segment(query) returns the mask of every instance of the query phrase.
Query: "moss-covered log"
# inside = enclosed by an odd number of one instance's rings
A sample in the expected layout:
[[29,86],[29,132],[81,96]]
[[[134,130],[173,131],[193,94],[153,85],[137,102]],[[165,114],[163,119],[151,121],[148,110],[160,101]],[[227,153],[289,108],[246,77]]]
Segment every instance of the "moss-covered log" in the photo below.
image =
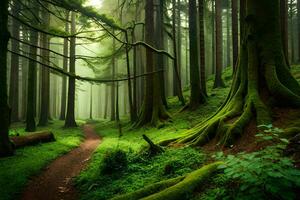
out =
[[218,139],[220,145],[232,145],[236,139],[242,135],[245,128],[251,120],[255,120],[257,125],[272,123],[272,107],[300,107],[300,87],[298,83],[291,75],[283,50],[280,22],[280,4],[279,0],[269,0],[257,1],[247,0],[245,17],[241,19],[241,33],[242,31],[240,52],[237,69],[234,75],[233,83],[229,94],[225,102],[221,107],[214,115],[204,122],[199,124],[192,129],[187,131],[186,135],[163,143],[172,142],[193,145],[204,145],[214,138]]
[[11,139],[15,146],[15,148],[19,148],[27,146],[35,145],[37,144],[51,142],[55,141],[55,138],[53,133],[48,131],[44,131],[42,132],[38,132],[27,134],[29,135],[11,137]]
[[219,166],[223,164],[222,162],[217,162],[207,165],[206,165],[199,169],[192,172],[184,177],[179,177],[163,181],[156,183],[134,192],[113,198],[112,200],[136,200],[140,199],[145,200],[183,200],[188,198],[196,188],[215,172],[217,171]]

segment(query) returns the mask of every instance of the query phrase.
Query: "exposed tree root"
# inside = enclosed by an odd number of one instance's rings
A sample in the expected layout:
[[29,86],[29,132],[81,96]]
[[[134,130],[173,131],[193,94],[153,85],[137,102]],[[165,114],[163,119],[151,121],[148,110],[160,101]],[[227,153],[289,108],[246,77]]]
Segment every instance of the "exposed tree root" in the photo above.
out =
[[187,199],[198,186],[216,171],[217,171],[219,166],[223,164],[223,162],[216,162],[211,164],[203,166],[203,167],[190,173],[188,175],[170,179],[156,183],[134,192],[113,198],[112,200],[140,200],[138,199],[147,200],[182,200]]
[[160,144],[166,144],[172,142],[185,144],[194,146],[206,144],[214,138],[218,140],[220,145],[232,145],[238,137],[242,135],[246,126],[250,123],[251,120],[255,120],[257,125],[272,123],[272,109],[274,106],[285,107],[300,107],[300,87],[298,83],[292,76],[287,65],[282,49],[280,30],[279,19],[279,8],[277,2],[269,0],[258,3],[254,1],[247,1],[247,14],[243,25],[244,32],[237,69],[235,73],[231,90],[225,102],[217,112],[206,121],[187,131],[183,137],[161,142]]

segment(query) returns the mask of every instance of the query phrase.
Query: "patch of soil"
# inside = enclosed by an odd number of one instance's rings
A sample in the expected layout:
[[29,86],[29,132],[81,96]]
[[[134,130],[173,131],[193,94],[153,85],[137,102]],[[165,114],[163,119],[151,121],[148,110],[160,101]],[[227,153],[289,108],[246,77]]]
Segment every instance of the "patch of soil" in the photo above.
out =
[[21,196],[21,200],[75,200],[79,198],[78,192],[75,189],[72,183],[72,178],[79,174],[86,166],[91,156],[100,143],[100,138],[95,132],[91,125],[85,125],[83,129],[85,136],[85,141],[77,148],[71,151],[67,154],[59,158],[54,161],[47,167],[44,170],[39,176],[32,179],[28,184]]
[[[241,137],[237,140],[233,146],[229,148],[217,146],[218,141],[216,138],[211,141],[203,147],[203,151],[204,150],[208,152],[222,151],[226,154],[232,153],[235,154],[241,152],[252,152],[260,150],[274,143],[270,142],[257,142],[256,134],[258,133],[256,122],[252,120],[245,129]],[[273,108],[273,126],[284,129],[288,127],[297,125],[300,118],[300,113],[299,109],[287,108]]]

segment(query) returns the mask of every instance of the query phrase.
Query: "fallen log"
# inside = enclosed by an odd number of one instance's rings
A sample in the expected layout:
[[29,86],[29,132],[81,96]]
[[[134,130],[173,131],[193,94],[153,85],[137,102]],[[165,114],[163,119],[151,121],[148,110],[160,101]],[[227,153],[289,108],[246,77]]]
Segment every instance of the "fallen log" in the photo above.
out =
[[141,189],[134,192],[118,196],[111,199],[112,200],[183,200],[188,198],[198,186],[204,183],[208,178],[214,174],[214,172],[218,171],[220,166],[225,164],[222,162],[214,162],[216,163],[209,164],[184,176],[179,177],[165,180],[145,187]]
[[40,143],[44,143],[56,141],[53,133],[49,131],[43,131],[41,132],[36,132],[28,134],[29,135],[15,136],[10,138],[13,143],[14,143],[15,147],[16,148],[20,148],[22,147],[36,145]]

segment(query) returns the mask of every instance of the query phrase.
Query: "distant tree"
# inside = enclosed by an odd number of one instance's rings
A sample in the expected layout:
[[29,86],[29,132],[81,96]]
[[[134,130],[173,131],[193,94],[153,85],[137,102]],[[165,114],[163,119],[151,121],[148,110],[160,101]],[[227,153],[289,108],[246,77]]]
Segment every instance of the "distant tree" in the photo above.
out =
[[198,44],[197,19],[197,15],[196,0],[189,0],[189,30],[190,52],[190,79],[191,91],[189,107],[191,110],[196,109],[199,105],[204,103],[206,100],[206,98],[204,94],[201,89],[200,82],[199,63]]
[[[76,88],[75,82],[75,78],[69,76],[68,100],[67,105],[67,112],[65,122],[65,127],[77,127],[77,125],[75,119],[75,86]],[[75,68],[76,60],[75,56],[76,50],[76,39],[75,37],[71,37],[70,44],[70,55],[69,72],[74,74],[75,72]],[[76,14],[75,12],[71,12],[71,34],[75,34],[76,32]]]
[[[19,121],[19,64],[20,64],[19,60],[19,56],[15,54],[11,54],[11,64],[10,77],[9,98],[9,102],[11,109],[11,118],[12,122],[16,122]],[[20,48],[19,40],[20,38],[20,24],[17,20],[13,19],[12,20],[12,31],[11,33],[13,37],[17,39],[17,40],[12,40],[11,43],[11,47],[12,51],[17,52],[19,52]],[[20,10],[20,3],[17,1],[11,1],[13,2],[12,9],[12,13],[14,13],[17,17]]]
[[[169,116],[162,102],[160,87],[159,75],[156,73],[145,77],[145,92],[144,96],[143,103],[139,117],[137,121],[134,125],[136,127],[140,127],[144,125],[149,124],[155,126],[159,125],[162,121],[167,120]],[[146,0],[145,11],[145,40],[147,44],[154,45],[155,40],[154,35],[154,0]],[[146,73],[149,73],[155,71],[154,60],[154,54],[151,50],[147,48],[146,51]]]
[[[50,72],[49,68],[45,67],[41,67],[41,96],[40,111],[39,126],[45,126],[48,124],[48,120],[50,115],[49,111],[50,103]],[[49,65],[50,57],[50,52],[45,49],[50,49],[49,41],[50,43],[50,39],[48,35],[44,33],[41,33],[40,38],[40,44],[44,49],[41,50],[41,53],[42,63],[46,65]],[[47,27],[48,25],[49,27],[50,19],[50,15],[49,13],[45,11],[46,12],[41,12],[42,25]],[[49,5],[45,4],[46,8]]]
[[[26,117],[26,126],[25,130],[29,132],[33,132],[36,131],[36,124],[35,120],[36,112],[36,96],[37,86],[36,82],[37,76],[37,62],[34,61],[37,60],[37,48],[39,36],[38,32],[34,30],[30,30],[29,33],[29,43],[32,44],[29,48],[30,55],[28,56],[32,59],[29,60],[28,69],[28,73],[27,78],[28,76],[27,87],[27,96]],[[38,12],[36,13],[39,14],[40,10],[39,6],[37,2],[32,2],[31,7]],[[36,25],[38,24],[37,20],[33,17],[31,17],[32,22],[35,26]]]
[[204,25],[204,7],[205,1],[203,0],[198,0],[198,4],[199,22],[199,32],[200,50],[200,72],[201,76],[200,77],[201,85],[201,89],[204,95],[207,96],[206,79],[206,71],[205,52],[205,44]]
[[172,0],[172,35],[173,49],[173,53],[174,57],[173,64],[174,71],[173,72],[173,91],[174,95],[177,95],[183,106],[185,103],[185,101],[182,92],[181,80],[180,75],[180,65],[179,61],[182,60],[177,57],[179,57],[178,53],[178,49],[176,29],[176,6],[177,8],[176,0]]
[[222,0],[215,0],[215,17],[216,33],[215,38],[216,36],[216,57],[215,55],[216,63],[216,68],[215,75],[214,88],[224,87],[225,85],[222,79],[223,58],[223,43],[222,20]]
[[[64,75],[62,78],[62,87],[61,102],[60,119],[61,120],[65,120],[66,110],[66,101],[67,97],[66,93],[67,89],[67,79]],[[67,58],[69,55],[69,43],[68,38],[65,38],[64,40],[63,51],[63,55],[65,56],[63,59],[63,67],[64,71],[68,71],[68,63],[69,59]],[[69,17],[69,11],[67,11],[66,14],[66,19],[67,21],[65,23],[65,32],[68,33],[69,31],[69,21],[68,23]]]
[[232,37],[233,57],[232,55],[233,61],[233,72],[237,71],[236,70],[237,61],[238,57],[238,46],[239,46],[238,42],[239,38],[238,31],[239,27],[238,22],[238,0],[231,0],[232,12]]

